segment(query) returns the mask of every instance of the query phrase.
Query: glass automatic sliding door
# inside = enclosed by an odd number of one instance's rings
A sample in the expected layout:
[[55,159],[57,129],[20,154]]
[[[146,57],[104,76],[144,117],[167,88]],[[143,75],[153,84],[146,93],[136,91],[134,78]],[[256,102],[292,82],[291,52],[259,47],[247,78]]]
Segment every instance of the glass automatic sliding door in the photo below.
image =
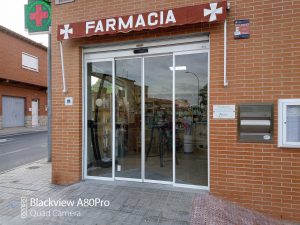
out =
[[172,88],[173,72],[172,74],[173,59],[173,55],[163,55],[165,56],[145,57],[144,60],[145,100],[145,175],[145,179],[151,180],[168,181],[172,182],[172,138]]
[[116,160],[115,177],[141,179],[141,93],[142,89],[141,82],[141,66],[142,58],[132,58],[130,59],[119,59],[115,61],[115,103],[116,101],[115,108],[115,154]]
[[111,141],[112,129],[112,75],[113,61],[101,61],[95,62],[87,63],[87,135],[87,175],[90,176],[112,177],[112,145]]
[[112,58],[86,63],[86,70],[87,74],[86,83],[87,87],[86,92],[86,124],[86,145],[87,151],[86,164],[87,176],[97,176],[105,179],[110,178],[150,182],[173,183],[180,185],[189,185],[208,186],[208,150],[207,146],[208,96],[208,51],[189,51],[147,56],[139,56],[124,58]]
[[[185,54],[175,55],[175,99],[176,131],[176,159],[179,163],[176,163],[176,183],[192,185],[197,185],[206,186],[208,185],[207,140],[207,123],[208,117],[207,113],[208,81],[208,52],[203,53]],[[177,68],[185,68],[182,70],[176,69]]]

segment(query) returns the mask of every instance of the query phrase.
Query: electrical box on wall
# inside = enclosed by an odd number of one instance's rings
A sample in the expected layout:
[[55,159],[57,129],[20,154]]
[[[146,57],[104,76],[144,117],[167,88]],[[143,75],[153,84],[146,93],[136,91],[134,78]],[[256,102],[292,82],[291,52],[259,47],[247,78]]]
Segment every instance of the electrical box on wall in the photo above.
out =
[[273,142],[273,104],[267,103],[263,104],[239,104],[239,108],[238,131],[239,141],[244,142]]
[[70,106],[73,105],[73,97],[65,97],[65,104],[66,106]]

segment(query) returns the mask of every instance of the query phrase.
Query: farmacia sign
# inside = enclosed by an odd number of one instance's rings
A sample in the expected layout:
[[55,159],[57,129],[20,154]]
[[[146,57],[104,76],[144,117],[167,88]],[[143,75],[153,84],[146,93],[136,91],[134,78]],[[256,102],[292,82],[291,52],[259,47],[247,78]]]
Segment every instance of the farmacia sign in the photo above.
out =
[[166,25],[170,23],[176,24],[176,21],[173,10],[168,10],[166,17],[164,14],[164,11],[156,12],[152,12],[147,14],[145,19],[143,14],[139,14],[137,17],[131,16],[127,18],[120,17],[101,20],[95,21],[90,21],[86,22],[86,34],[103,32],[116,31],[121,32],[129,29],[131,30],[137,28],[144,27],[148,27],[155,26],[159,24],[162,25]]
[[226,15],[227,1],[221,1],[221,2],[198,5],[179,8],[156,11],[131,15],[100,19],[81,22],[63,24],[58,26],[57,33],[57,39],[60,41],[74,38],[87,37],[96,35],[100,35],[122,33],[126,33],[132,31],[136,31],[148,29],[155,29],[161,27],[167,27],[179,25],[192,24],[207,22],[208,23],[212,22],[225,21]]

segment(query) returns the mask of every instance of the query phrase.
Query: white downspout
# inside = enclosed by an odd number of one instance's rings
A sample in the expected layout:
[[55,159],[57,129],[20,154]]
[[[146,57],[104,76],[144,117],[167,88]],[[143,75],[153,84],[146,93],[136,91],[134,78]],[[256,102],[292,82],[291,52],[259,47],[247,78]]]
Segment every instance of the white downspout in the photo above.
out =
[[65,76],[64,63],[63,50],[62,41],[60,41],[60,50],[61,60],[62,72],[63,88],[63,93],[65,94],[67,93],[67,89],[66,85]]
[[227,72],[227,21],[225,18],[224,25],[224,87],[228,87]]

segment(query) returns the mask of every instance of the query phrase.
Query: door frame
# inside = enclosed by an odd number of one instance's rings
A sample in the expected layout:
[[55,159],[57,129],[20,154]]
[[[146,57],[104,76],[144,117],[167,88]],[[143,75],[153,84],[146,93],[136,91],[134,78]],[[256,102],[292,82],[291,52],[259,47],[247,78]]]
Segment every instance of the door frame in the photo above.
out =
[[[83,154],[82,161],[83,159],[82,165],[83,179],[87,179],[104,180],[112,181],[115,180],[115,152],[114,150],[115,146],[115,142],[113,141],[115,138],[115,126],[114,128],[115,120],[115,112],[113,109],[115,109],[115,101],[114,97],[115,91],[114,85],[115,87],[115,62],[114,58],[108,58],[104,59],[97,59],[85,60],[83,66],[84,73],[83,74],[83,110],[84,108],[83,114],[83,118],[82,125],[84,129],[82,129],[83,131],[83,148],[82,152]],[[112,96],[113,94],[112,102],[112,115],[113,119],[111,120],[111,124],[112,136],[111,134],[112,157],[113,161],[112,162],[112,177],[103,177],[89,176],[87,173],[87,158],[88,160],[87,154],[88,126],[87,128],[88,111],[87,104],[88,106],[88,102],[87,100],[88,96],[87,89],[88,91],[87,84],[87,68],[86,64],[88,63],[92,63],[93,62],[111,62],[112,64]]]
[[[207,167],[208,173],[208,186],[202,186],[198,185],[186,184],[176,183],[176,145],[175,147],[176,139],[175,141],[176,137],[177,136],[173,135],[173,176],[174,176],[173,181],[173,186],[177,187],[192,188],[197,189],[210,190],[210,138],[210,134],[209,130],[210,126],[210,121],[209,117],[210,113],[210,51],[209,49],[207,50],[195,50],[176,52],[173,53],[173,68],[175,67],[176,66],[176,62],[175,58],[176,56],[193,54],[202,53],[207,53],[208,55],[208,73],[207,82],[208,80],[207,95],[207,163],[208,169]],[[176,96],[176,87],[175,89],[176,83],[175,70],[173,69],[173,122],[173,134],[177,133],[176,132],[175,130],[176,120],[176,108],[175,104]]]
[[[169,53],[153,54],[148,55],[144,55],[143,57],[142,70],[143,68],[142,75],[142,88],[143,90],[142,95],[143,99],[142,104],[143,108],[142,121],[143,122],[142,127],[143,127],[142,132],[143,140],[142,138],[143,153],[142,162],[144,165],[143,170],[143,174],[142,178],[143,182],[147,183],[166,184],[172,185],[174,182],[174,168],[173,157],[172,160],[172,181],[155,180],[151,179],[146,179],[145,175],[146,163],[145,165],[146,159],[145,150],[146,152],[145,145],[146,141],[145,136],[145,127],[146,129],[145,122],[145,69],[144,71],[145,65],[145,58],[157,57],[166,56],[170,56],[172,57],[172,61],[174,60],[173,56],[173,52]],[[173,140],[172,141],[172,155],[174,155],[174,151],[173,149],[174,145]],[[174,90],[173,87],[172,88],[172,103],[173,101],[173,94]],[[173,86],[173,79],[174,71],[173,69],[172,78],[172,86]],[[173,119],[173,115],[174,113],[172,108],[172,123],[174,122]],[[172,62],[172,66],[174,67],[174,62]]]
[[[145,145],[141,144],[141,159],[140,157],[141,165],[141,178],[131,178],[114,176],[114,180],[125,181],[144,182],[144,161],[142,160],[143,158],[144,152],[143,148],[144,146]],[[114,61],[120,60],[137,59],[141,59],[140,65],[141,67],[141,84],[145,83],[144,82],[143,77],[144,79],[144,69],[143,71],[144,65],[144,57],[139,55],[138,55],[134,57],[114,57]],[[144,95],[144,87],[142,84],[141,91],[141,130],[142,132],[143,126],[143,122],[144,118],[142,115],[143,115]],[[141,141],[142,144],[143,142],[143,132],[140,133]],[[114,114],[116,112],[115,103],[112,110],[114,111]],[[113,80],[115,81],[116,76],[114,73]],[[116,96],[114,94],[113,98],[114,100]],[[115,157],[114,155],[113,161],[115,162]],[[115,86],[113,87],[114,91],[115,91]],[[115,69],[114,67],[114,71],[115,73]],[[114,141],[115,143],[115,139],[114,137]],[[114,150],[116,149],[114,148],[113,148]],[[114,66],[115,68],[115,63]],[[114,118],[115,120],[115,115]]]
[[[177,187],[181,187],[208,190],[210,189],[210,145],[209,141],[210,133],[210,125],[209,121],[210,109],[210,60],[209,37],[202,34],[199,36],[195,36],[183,38],[148,42],[145,40],[145,46],[148,46],[150,52],[142,54],[133,54],[134,45],[130,42],[117,45],[105,46],[98,48],[83,48],[82,55],[82,96],[83,99],[82,104],[83,109],[82,134],[83,139],[82,146],[82,175],[83,179],[103,180],[115,181],[113,180],[120,180],[151,183],[168,184]],[[151,180],[145,179],[145,109],[144,66],[144,57],[158,55],[171,54],[173,58],[173,69],[175,66],[175,56],[180,55],[200,53],[203,53],[208,52],[208,83],[207,134],[207,154],[208,176],[208,186],[204,186],[185,184],[176,183],[175,146],[176,141],[175,132],[175,88],[175,70],[173,70],[173,89],[172,98],[173,102],[172,111],[173,128],[172,143],[173,159],[172,161],[173,181],[167,181]],[[141,103],[141,144],[141,179],[116,177],[115,174],[115,94],[115,60],[125,58],[142,58],[142,75],[141,80],[142,84]],[[112,117],[112,144],[112,177],[107,177],[91,176],[87,175],[87,134],[88,136],[87,119],[87,63],[94,62],[102,62],[105,61],[112,61]]]
[[[39,100],[37,99],[32,99],[31,102],[31,118],[32,122],[31,125],[32,127],[36,127],[39,126]],[[34,125],[33,114],[33,103],[36,102],[37,104],[37,123],[38,124]]]

